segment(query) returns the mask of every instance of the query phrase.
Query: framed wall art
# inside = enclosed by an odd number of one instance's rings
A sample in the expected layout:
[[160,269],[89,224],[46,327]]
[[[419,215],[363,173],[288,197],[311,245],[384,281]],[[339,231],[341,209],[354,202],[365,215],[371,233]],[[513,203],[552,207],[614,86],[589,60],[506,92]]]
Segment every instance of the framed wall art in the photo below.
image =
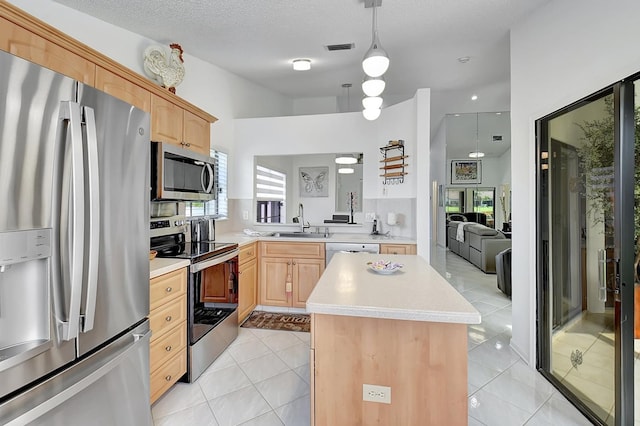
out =
[[482,175],[481,164],[481,160],[451,160],[451,184],[480,184]]
[[300,197],[328,197],[328,183],[329,167],[299,167],[299,181]]

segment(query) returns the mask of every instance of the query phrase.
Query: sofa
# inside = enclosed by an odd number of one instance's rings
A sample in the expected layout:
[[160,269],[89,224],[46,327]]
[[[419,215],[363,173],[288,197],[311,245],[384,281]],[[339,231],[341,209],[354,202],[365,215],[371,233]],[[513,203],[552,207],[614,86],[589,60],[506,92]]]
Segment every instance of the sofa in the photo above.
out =
[[[496,274],[496,255],[506,249],[511,247],[511,240],[506,238],[503,234],[494,229],[478,223],[455,221],[451,220],[447,226],[447,239],[449,250],[450,250],[473,264],[484,272]],[[463,241],[459,241],[457,237],[458,229],[458,224],[463,224]]]

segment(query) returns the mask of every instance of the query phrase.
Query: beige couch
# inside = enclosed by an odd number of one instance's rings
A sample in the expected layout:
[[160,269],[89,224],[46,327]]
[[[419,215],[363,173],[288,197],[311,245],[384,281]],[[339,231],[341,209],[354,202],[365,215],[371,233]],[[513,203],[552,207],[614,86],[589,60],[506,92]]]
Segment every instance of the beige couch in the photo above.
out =
[[[451,251],[457,254],[473,264],[486,273],[496,273],[496,263],[495,256],[500,252],[511,247],[511,240],[506,238],[503,234],[496,230],[487,226],[471,222],[450,221],[447,226],[447,230],[448,246]],[[460,223],[464,224],[464,237],[462,242],[457,240],[458,226]]]

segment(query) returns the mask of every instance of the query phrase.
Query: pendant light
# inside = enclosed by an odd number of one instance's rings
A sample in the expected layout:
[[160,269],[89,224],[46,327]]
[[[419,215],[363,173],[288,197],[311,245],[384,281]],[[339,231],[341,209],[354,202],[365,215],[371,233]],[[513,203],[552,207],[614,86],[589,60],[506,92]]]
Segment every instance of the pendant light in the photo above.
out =
[[366,75],[373,77],[380,77],[386,72],[389,66],[389,60],[388,56],[382,47],[379,40],[377,30],[376,7],[375,0],[374,0],[373,5],[372,34],[372,43],[365,55],[362,63],[362,67]]
[[365,95],[374,97],[381,95],[385,88],[386,84],[385,80],[382,76],[376,77],[365,76],[365,78],[362,84],[362,89]]

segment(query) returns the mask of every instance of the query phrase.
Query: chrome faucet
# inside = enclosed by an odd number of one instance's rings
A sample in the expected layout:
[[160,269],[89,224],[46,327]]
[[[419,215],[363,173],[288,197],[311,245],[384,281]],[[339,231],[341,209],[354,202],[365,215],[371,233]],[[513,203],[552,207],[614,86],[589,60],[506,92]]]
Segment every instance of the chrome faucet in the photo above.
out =
[[299,204],[298,220],[300,224],[300,232],[304,232],[305,228],[310,228],[310,224],[305,225],[304,216],[304,208],[302,203]]

